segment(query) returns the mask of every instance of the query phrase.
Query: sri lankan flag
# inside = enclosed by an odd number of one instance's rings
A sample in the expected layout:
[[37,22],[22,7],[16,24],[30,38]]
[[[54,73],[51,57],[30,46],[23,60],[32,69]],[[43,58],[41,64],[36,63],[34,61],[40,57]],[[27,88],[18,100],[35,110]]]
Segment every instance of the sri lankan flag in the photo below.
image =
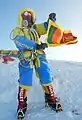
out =
[[46,41],[49,47],[50,46],[58,46],[59,45],[63,35],[63,30],[60,26],[53,22],[54,21],[49,20],[48,29],[47,33],[47,37]]
[[64,29],[62,38],[60,42],[62,45],[63,43],[67,45],[72,44],[74,44],[78,42],[77,37],[73,35],[71,31],[69,30],[65,30]]
[[62,29],[64,28],[62,28],[57,24],[50,20],[49,23],[48,27],[47,36],[46,42],[48,45],[49,46],[59,46],[64,44],[68,45],[66,44],[72,44],[77,43],[77,37],[73,36],[71,32],[72,31],[67,30],[67,32],[64,32],[66,31]]
[[0,60],[1,62],[6,64],[13,63],[14,62],[16,58],[18,58],[19,51],[15,50],[0,50]]

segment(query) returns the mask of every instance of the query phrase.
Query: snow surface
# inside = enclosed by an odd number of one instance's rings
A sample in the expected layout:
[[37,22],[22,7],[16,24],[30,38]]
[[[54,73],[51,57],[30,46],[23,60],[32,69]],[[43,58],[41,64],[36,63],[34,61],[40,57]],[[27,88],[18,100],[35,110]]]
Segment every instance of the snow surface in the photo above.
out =
[[[63,108],[63,112],[57,113],[56,113],[48,108],[45,108],[44,105],[44,96],[43,91],[40,84],[39,85],[39,80],[37,79],[35,75],[34,74],[33,81],[33,87],[30,89],[28,97],[29,102],[28,109],[26,116],[24,120],[82,120],[82,63],[73,62],[61,61],[57,61],[49,60],[49,64],[51,69],[51,73],[54,77],[54,82],[53,80],[54,86],[54,87],[58,96],[60,97]],[[17,103],[17,99],[18,81],[17,83],[18,75],[18,67],[17,62],[18,64],[17,60],[15,63],[9,64],[4,64],[0,63],[0,120],[16,120],[16,113]],[[73,110],[77,109],[80,114],[81,115],[76,115],[71,112]]]

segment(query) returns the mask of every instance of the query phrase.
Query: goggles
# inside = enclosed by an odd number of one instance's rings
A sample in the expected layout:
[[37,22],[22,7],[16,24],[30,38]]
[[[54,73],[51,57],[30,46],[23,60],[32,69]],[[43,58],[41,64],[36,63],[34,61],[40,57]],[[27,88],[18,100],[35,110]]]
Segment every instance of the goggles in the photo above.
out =
[[32,16],[30,12],[25,11],[25,12],[21,14],[21,15],[23,19],[23,20],[27,20],[29,22],[33,21],[32,20]]

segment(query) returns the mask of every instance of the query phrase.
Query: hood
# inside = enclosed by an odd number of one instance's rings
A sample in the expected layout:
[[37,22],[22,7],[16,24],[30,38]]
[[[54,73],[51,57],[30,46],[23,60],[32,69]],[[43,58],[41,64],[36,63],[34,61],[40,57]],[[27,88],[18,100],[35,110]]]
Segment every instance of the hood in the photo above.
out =
[[24,8],[19,11],[18,20],[18,26],[21,27],[22,27],[22,23],[23,19],[22,20],[21,14],[26,11],[31,13],[32,15],[32,19],[33,25],[35,23],[36,19],[34,11],[32,9]]

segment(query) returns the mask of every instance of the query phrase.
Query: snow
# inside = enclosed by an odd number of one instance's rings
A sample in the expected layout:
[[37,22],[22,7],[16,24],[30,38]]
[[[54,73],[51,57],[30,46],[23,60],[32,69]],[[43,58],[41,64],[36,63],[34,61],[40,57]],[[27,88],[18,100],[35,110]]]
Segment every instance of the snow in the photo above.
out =
[[[27,112],[24,120],[43,120],[41,119],[48,120],[55,120],[53,119],[62,120],[82,120],[82,73],[82,63],[77,62],[59,61],[49,60],[49,65],[51,69],[51,73],[54,77],[54,82],[53,80],[54,86],[54,87],[58,96],[60,97],[63,108],[63,112],[57,113],[56,113],[48,108],[45,108],[44,105],[44,96],[43,91],[39,82],[34,73],[33,82],[33,87],[30,89],[28,97],[29,102],[28,106],[28,110]],[[17,82],[18,76],[18,61],[15,62],[11,64],[4,64],[0,63],[0,120],[16,120],[16,116],[17,100],[18,80]],[[71,112],[73,110],[79,110],[77,111],[81,114],[80,115],[76,115]]]

